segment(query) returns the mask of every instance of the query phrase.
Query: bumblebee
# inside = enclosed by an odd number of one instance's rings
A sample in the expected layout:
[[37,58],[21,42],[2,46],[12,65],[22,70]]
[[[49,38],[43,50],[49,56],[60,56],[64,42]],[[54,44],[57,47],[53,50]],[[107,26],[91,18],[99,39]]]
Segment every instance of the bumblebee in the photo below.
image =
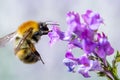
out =
[[36,49],[34,45],[36,43],[40,40],[41,36],[46,35],[51,31],[49,30],[47,25],[50,25],[45,22],[44,22],[28,21],[19,26],[17,30],[16,31],[5,36],[1,38],[0,39],[0,45],[3,45],[8,42],[12,39],[14,38],[15,40],[15,48],[14,46],[15,55],[23,62],[28,64],[35,63],[40,60],[41,60],[41,61],[44,65],[44,62],[41,57],[40,55]]

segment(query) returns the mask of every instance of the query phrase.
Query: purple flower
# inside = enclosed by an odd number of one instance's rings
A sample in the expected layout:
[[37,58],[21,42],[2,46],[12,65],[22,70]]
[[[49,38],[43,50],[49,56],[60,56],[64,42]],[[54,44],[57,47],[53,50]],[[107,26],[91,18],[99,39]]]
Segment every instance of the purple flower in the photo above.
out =
[[94,38],[94,34],[95,36],[96,32],[86,27],[82,29],[81,34],[79,37],[82,39],[88,39],[92,41]]
[[[75,47],[82,48],[81,41],[80,42],[79,38],[75,38],[75,39],[69,41],[68,47],[69,45],[72,46],[73,47],[74,45],[74,49]],[[71,44],[72,44],[72,45],[71,45]]]
[[75,26],[77,26],[77,24],[80,24],[80,17],[78,13],[72,12],[68,12],[67,15],[67,19],[66,17],[67,25],[68,23],[70,27]]
[[74,69],[78,67],[78,70],[77,71],[85,77],[87,78],[90,77],[89,72],[90,71],[101,71],[102,69],[100,63],[98,61],[94,61],[89,59],[88,56],[84,55],[79,58],[75,58],[72,52],[70,51],[72,50],[68,50],[65,55],[65,59],[63,60],[64,64],[68,67],[68,71],[71,72],[76,72],[76,69]]
[[95,44],[97,43],[90,40],[87,40],[83,39],[81,44],[82,46],[83,51],[87,54],[89,54],[93,52],[97,45]]
[[[94,37],[95,31],[90,29],[84,24],[80,23],[80,17],[78,13],[70,12],[67,14],[67,18],[66,21],[67,19],[68,29],[65,33],[65,35],[64,40],[68,40],[70,45],[72,44],[76,47],[87,49],[87,45],[86,47],[84,46],[88,44],[87,43],[83,45],[83,48],[81,44],[83,43],[81,43],[82,39],[87,40],[89,39],[89,43],[91,39],[91,41],[92,41]],[[92,51],[88,51],[86,52],[90,52]]]
[[67,66],[69,70],[67,71],[71,72],[74,72],[74,70],[77,64],[77,59],[75,58],[74,57],[71,51],[67,51],[65,55],[66,58],[63,60],[63,63]]
[[101,71],[102,69],[102,67],[101,67],[99,62],[97,61],[89,60],[87,56],[85,55],[84,55],[80,57],[80,65],[78,67],[78,72],[83,75],[83,76],[87,78],[90,77],[89,72],[90,71]]
[[89,26],[89,28],[93,30],[97,30],[100,24],[103,23],[103,20],[98,13],[94,13],[93,11],[89,10],[87,10],[85,14],[82,15],[82,17],[87,25]]
[[78,13],[73,12],[69,12],[68,11],[66,20],[68,25],[68,29],[65,33],[66,38],[65,36],[66,39],[71,39],[72,36],[76,27],[79,27],[81,23],[80,22],[80,18]]
[[[85,77],[87,78],[90,77],[89,72],[92,71],[99,71],[103,72],[104,66],[104,64],[101,64],[106,62],[106,56],[113,54],[114,50],[111,45],[104,33],[101,34],[97,32],[98,29],[101,23],[102,25],[103,21],[103,20],[98,13],[95,13],[90,10],[87,10],[85,14],[81,15],[82,16],[81,19],[83,19],[83,22],[80,21],[80,15],[77,13],[73,12],[69,12],[67,13],[67,17],[66,19],[68,27],[67,31],[63,32],[61,31],[59,27],[55,26],[53,26],[52,31],[53,32],[49,32],[48,36],[49,36],[51,45],[59,40],[66,41],[67,41],[68,45],[68,50],[65,55],[65,60],[64,58],[63,62],[67,67],[69,72],[76,72],[76,71],[81,74]],[[79,48],[85,52],[85,54],[76,58],[72,52],[72,50],[75,48]],[[76,69],[77,67],[77,71]]]
[[68,67],[68,71],[71,72],[76,72],[74,70],[76,66],[75,61],[71,60],[72,59],[65,58],[63,61],[64,64]]
[[82,28],[81,33],[79,36],[79,38],[81,42],[81,46],[84,51],[84,52],[88,54],[88,53],[92,53],[94,50],[96,46],[96,42],[94,41],[94,37],[96,32],[86,27],[84,28]]
[[53,26],[52,31],[53,32],[49,32],[48,35],[50,39],[49,44],[50,42],[50,45],[54,44],[56,41],[61,40],[64,38],[64,32],[61,31],[59,27],[55,26]]
[[102,35],[100,34],[97,35],[97,40],[98,42],[97,47],[95,51],[99,57],[104,58],[106,58],[107,55],[112,55],[114,51],[114,50],[111,46],[108,40],[107,39],[107,38],[103,32]]

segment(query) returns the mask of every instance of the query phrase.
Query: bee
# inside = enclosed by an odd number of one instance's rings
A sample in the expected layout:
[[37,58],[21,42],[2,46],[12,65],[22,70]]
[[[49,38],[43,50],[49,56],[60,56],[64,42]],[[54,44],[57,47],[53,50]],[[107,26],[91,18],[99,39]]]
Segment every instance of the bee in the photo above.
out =
[[[36,49],[34,45],[36,43],[40,40],[41,36],[46,35],[52,30],[49,30],[48,26],[46,25],[50,25],[45,22],[28,21],[20,25],[16,31],[5,36],[1,38],[0,39],[0,46],[3,45],[8,42],[12,39],[14,38],[15,44],[14,48],[15,54],[22,62],[28,64],[35,63],[40,60],[44,65],[44,62],[41,56]],[[57,25],[56,23],[55,25]]]

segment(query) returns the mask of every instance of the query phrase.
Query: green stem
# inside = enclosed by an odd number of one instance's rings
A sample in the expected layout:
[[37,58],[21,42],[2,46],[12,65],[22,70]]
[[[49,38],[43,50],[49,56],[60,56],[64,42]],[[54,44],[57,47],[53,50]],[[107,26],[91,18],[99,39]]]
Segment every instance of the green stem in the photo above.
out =
[[[117,73],[112,70],[113,68],[109,63],[107,60],[108,68],[107,66],[108,69],[106,70],[109,70],[110,74],[111,72],[111,76],[115,79],[113,80],[120,80],[120,79],[117,74]],[[111,69],[109,69],[109,68],[110,68]]]
[[113,80],[120,80],[120,79],[117,74],[118,73],[116,73],[112,70],[113,68],[112,67],[106,59],[104,60],[99,57],[101,61],[104,65],[104,69],[103,67],[105,74],[106,72],[106,77],[107,75],[108,79]]
[[118,73],[116,73],[112,70],[113,68],[112,67],[106,59],[106,57],[104,60],[101,58],[96,54],[94,54],[96,57],[97,58],[100,60],[103,65],[104,72],[106,76],[109,80],[120,80],[120,79],[117,74]]

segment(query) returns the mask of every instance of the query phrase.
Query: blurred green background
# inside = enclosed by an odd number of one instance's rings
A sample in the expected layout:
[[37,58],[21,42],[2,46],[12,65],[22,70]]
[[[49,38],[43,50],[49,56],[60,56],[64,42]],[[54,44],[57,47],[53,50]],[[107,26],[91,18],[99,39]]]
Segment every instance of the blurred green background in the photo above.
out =
[[[86,10],[89,9],[99,13],[103,17],[105,25],[100,26],[100,31],[104,31],[108,36],[109,40],[114,48],[116,49],[114,50],[120,50],[120,36],[119,38],[120,30],[119,24],[120,22],[120,10],[119,12],[120,5],[120,1],[118,0],[0,0],[0,37],[1,37],[16,30],[20,24],[28,20],[45,21],[55,21],[59,23],[62,30],[64,30],[67,28],[66,19],[66,13],[69,11],[75,11],[80,13],[81,14],[85,13]],[[40,53],[42,57],[45,62],[44,66],[40,61],[35,64],[30,65],[26,64],[24,64],[14,55],[14,51],[13,42],[7,44],[7,46],[0,48],[0,80],[102,80],[106,80],[106,78],[101,78],[97,76],[94,72],[89,73],[92,77],[87,79],[80,75],[80,74],[67,72],[67,68],[63,65],[62,61],[64,58],[64,54],[67,48],[66,49],[66,44],[63,42],[59,42],[54,45],[51,48],[48,44],[49,40],[47,36],[43,36],[40,42],[36,45],[38,52],[40,52]],[[82,56],[83,52],[82,51],[76,50],[75,53],[80,53]],[[111,56],[107,58],[110,61],[114,58]],[[120,74],[120,65],[118,66],[119,70],[119,76]]]

